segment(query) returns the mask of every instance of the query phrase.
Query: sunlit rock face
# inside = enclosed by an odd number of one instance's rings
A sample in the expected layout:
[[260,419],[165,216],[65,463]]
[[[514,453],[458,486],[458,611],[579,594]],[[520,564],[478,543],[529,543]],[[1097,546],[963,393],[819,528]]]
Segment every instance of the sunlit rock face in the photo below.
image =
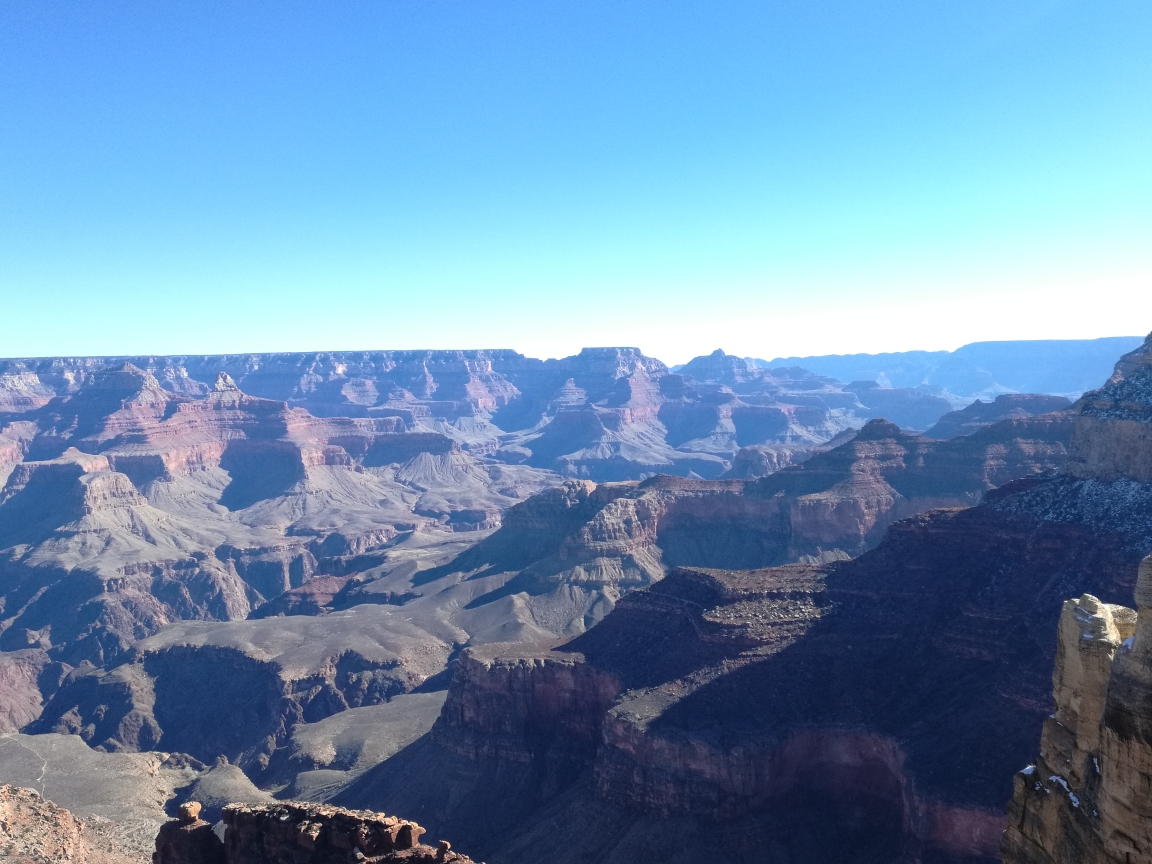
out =
[[1142,562],[1135,594],[1136,610],[1101,603],[1090,594],[1066,602],[1060,621],[1058,650],[1053,678],[1055,713],[1045,721],[1037,759],[1017,774],[1003,846],[1004,861],[1009,864],[1127,864],[1152,860],[1152,805],[1146,792],[1152,784],[1152,595],[1152,559]]

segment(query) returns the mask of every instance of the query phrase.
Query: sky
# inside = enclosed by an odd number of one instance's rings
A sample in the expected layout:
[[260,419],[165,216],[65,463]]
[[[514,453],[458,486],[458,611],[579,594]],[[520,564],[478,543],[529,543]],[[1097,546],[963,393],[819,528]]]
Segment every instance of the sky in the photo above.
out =
[[45,0],[0,5],[0,356],[510,347],[537,357],[563,356],[593,345],[633,345],[671,364],[714,349],[760,357],[957,347],[981,339],[1089,338],[1144,333],[1152,328],[1152,9],[1147,0],[869,0],[387,0],[135,2],[128,0]]

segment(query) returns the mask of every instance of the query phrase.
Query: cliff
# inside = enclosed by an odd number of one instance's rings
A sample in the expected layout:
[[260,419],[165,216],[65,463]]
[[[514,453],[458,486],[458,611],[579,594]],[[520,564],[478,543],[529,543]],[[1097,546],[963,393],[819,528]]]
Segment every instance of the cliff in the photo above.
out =
[[[998,857],[1013,773],[1028,761],[1050,707],[1057,642],[1052,637],[1068,596],[1090,594],[1109,617],[1099,642],[1119,645],[1130,617],[1115,605],[1132,596],[1138,563],[1152,551],[1152,485],[1134,477],[1045,473],[1002,484],[972,507],[933,510],[889,524],[878,544],[855,559],[732,572],[673,566],[665,578],[623,595],[597,626],[556,647],[522,645],[491,661],[459,663],[442,715],[429,734],[353,781],[337,798],[343,805],[397,808],[467,843],[476,853],[501,862],[623,860],[641,854],[669,861],[991,862]],[[964,438],[930,443],[874,423],[851,442],[763,479],[704,493],[704,483],[685,487],[690,506],[734,516],[720,500],[822,501],[826,512],[860,513],[867,501],[939,494],[941,477],[964,476],[974,486],[996,476],[999,460],[972,454],[1003,454],[1006,431],[1037,423],[1067,427],[1082,418],[1058,414],[1001,421]],[[635,557],[636,544],[653,535],[667,567],[673,545],[663,546],[671,499],[681,482],[660,479],[633,487],[584,488],[566,509],[574,521],[608,527],[609,506],[632,505],[613,532],[571,532],[572,538],[608,538]],[[536,705],[557,704],[555,669],[578,666],[562,678],[572,689],[599,681],[620,689],[601,717],[594,754],[567,749],[556,724],[524,722]],[[1098,652],[1064,668],[1065,687],[1077,688],[1102,658]],[[506,826],[496,829],[473,798],[499,797]],[[1099,692],[1076,698],[1077,713],[1097,711]],[[726,536],[700,518],[699,540]],[[1142,729],[1134,708],[1124,715],[1128,730]],[[725,556],[750,547],[723,541]],[[498,533],[473,551],[495,550]],[[579,548],[556,537],[556,550]],[[766,531],[763,516],[746,523]],[[746,526],[732,538],[757,536]]]
[[[398,418],[317,418],[284,403],[245,395],[224,373],[201,395],[165,390],[151,373],[126,364],[90,372],[54,399],[4,427],[0,459],[12,458],[0,499],[0,650],[15,651],[34,647],[73,667],[85,660],[98,665],[119,660],[132,642],[175,620],[236,620],[323,572],[340,576],[381,563],[385,552],[420,533],[451,547],[451,534],[494,528],[507,506],[557,481],[556,476],[527,467],[479,463],[451,438],[436,432],[408,432]],[[421,540],[422,550],[438,544]]]
[[216,391],[216,376],[224,374],[247,394],[317,418],[370,420],[389,423],[396,432],[429,432],[448,436],[469,455],[557,470],[564,475],[602,480],[634,479],[655,472],[714,478],[725,471],[738,447],[767,443],[810,446],[881,415],[903,426],[924,429],[952,406],[938,396],[912,388],[878,388],[869,384],[847,385],[797,368],[764,370],[722,352],[696,359],[679,375],[634,348],[594,348],[566,358],[540,361],[509,351],[389,351],[163,357],[0,359],[0,417],[23,418],[92,386],[92,380],[127,364],[151,376],[157,390],[195,406]]
[[291,802],[268,805],[230,804],[223,809],[224,838],[222,843],[213,832],[211,824],[199,818],[200,803],[190,802],[181,807],[180,818],[164,825],[157,836],[153,864],[335,864],[350,861],[377,862],[410,862],[414,864],[471,864],[470,859],[451,850],[451,844],[443,840],[434,848],[421,844],[419,838],[425,831],[418,824],[382,814]]
[[1066,602],[1060,619],[1058,648],[1053,678],[1055,713],[1044,722],[1038,759],[1017,774],[1002,847],[1005,864],[1130,864],[1152,861],[1152,811],[1146,793],[1152,782],[1152,726],[1148,709],[1152,696],[1152,555],[1142,563],[1136,588],[1136,610],[1103,604],[1090,594]]
[[1000,394],[991,403],[978,400],[960,410],[950,412],[939,419],[936,424],[923,433],[929,439],[947,439],[969,434],[1001,420],[1017,419],[1069,409],[1073,402],[1066,397],[1040,394],[1013,394]]
[[1078,413],[1070,450],[1068,473],[1074,477],[1113,481],[1123,478],[1152,484],[1152,333],[1142,346],[1121,359],[1114,373],[1103,387],[1085,394],[1077,404]]

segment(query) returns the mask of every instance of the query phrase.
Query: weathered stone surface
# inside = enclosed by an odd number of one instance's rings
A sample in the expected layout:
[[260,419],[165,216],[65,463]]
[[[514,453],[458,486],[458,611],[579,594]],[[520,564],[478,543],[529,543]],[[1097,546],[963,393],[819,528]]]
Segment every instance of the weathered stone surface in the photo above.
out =
[[44,799],[34,790],[0,785],[0,858],[11,864],[56,864],[60,862],[82,862],[87,859],[88,849],[83,837],[83,823],[67,811]]
[[180,807],[178,819],[164,824],[158,833],[156,840],[156,850],[152,856],[152,864],[224,864],[224,845],[213,831],[211,823],[199,818],[201,807],[198,802],[187,802]]
[[1085,394],[1077,404],[1078,413],[1070,453],[1068,473],[1074,477],[1095,479],[1110,482],[1123,478],[1143,483],[1152,483],[1152,333],[1142,346],[1120,359],[1113,375],[1103,387]]
[[[436,862],[456,862],[470,864],[470,859],[451,850],[450,844],[442,840],[436,848],[420,844],[420,837],[427,832],[416,823],[379,813],[345,810],[334,806],[285,803],[257,806],[233,804],[224,808],[224,863],[231,864],[342,864],[349,861],[376,862],[406,861],[415,864],[432,864]],[[193,864],[194,859],[186,859],[172,864]]]
[[1056,713],[1045,722],[1037,760],[1017,774],[1002,848],[1005,864],[1127,864],[1152,861],[1152,805],[1148,793],[1152,786],[1152,701],[1152,555],[1142,562],[1135,594],[1137,610],[1106,606],[1089,595],[1066,602],[1060,623],[1059,645],[1053,679]]

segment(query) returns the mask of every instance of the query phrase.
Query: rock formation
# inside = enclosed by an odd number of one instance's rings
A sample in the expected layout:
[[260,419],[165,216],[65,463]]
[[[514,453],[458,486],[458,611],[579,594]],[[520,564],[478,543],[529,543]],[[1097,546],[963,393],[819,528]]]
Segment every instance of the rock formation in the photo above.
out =
[[1152,784],[1152,741],[1149,711],[1152,693],[1152,555],[1141,566],[1135,594],[1137,610],[1105,604],[1088,594],[1065,603],[1059,625],[1059,639],[1053,681],[1055,713],[1044,722],[1038,759],[1017,774],[1002,848],[1005,864],[1130,864],[1152,861],[1152,806],[1146,793]]
[[603,480],[630,479],[656,472],[716,478],[738,447],[763,443],[810,444],[827,440],[840,431],[881,415],[903,426],[925,428],[952,406],[935,395],[913,389],[873,388],[867,381],[854,389],[795,367],[765,371],[721,352],[693,361],[679,375],[633,348],[604,348],[557,360],[537,361],[509,351],[464,351],[246,355],[192,357],[70,358],[0,361],[0,412],[18,420],[58,399],[70,399],[125,363],[148,374],[161,392],[194,405],[230,387],[323,418],[363,418],[390,424],[393,432],[430,432],[448,436],[470,455],[551,468],[568,475]]
[[1069,409],[1072,403],[1067,397],[1036,394],[1002,394],[990,403],[977,400],[963,409],[946,414],[924,433],[925,438],[945,440],[963,435],[969,435],[998,421],[1009,419],[1019,419]]
[[85,862],[89,853],[83,834],[83,823],[67,811],[44,799],[34,790],[0,785],[0,857],[10,864],[57,864],[61,862]]
[[[668,566],[685,565],[740,569],[806,561],[838,560],[856,555],[876,544],[892,521],[936,507],[974,505],[985,492],[1015,478],[1041,475],[1062,465],[1072,422],[1071,416],[1055,415],[1003,422],[964,438],[940,443],[906,434],[885,421],[872,421],[846,443],[756,481],[702,481],[658,476],[637,484],[571,481],[509,509],[499,530],[449,563],[419,575],[422,582],[457,575],[506,574],[503,588],[472,600],[474,607],[523,591],[539,625],[555,634],[578,632],[600,619],[624,593],[658,582]],[[568,610],[569,622],[555,622],[560,606]]]
[[414,864],[470,864],[470,858],[452,851],[450,843],[441,840],[436,848],[421,844],[420,837],[427,832],[416,823],[379,813],[346,810],[330,806],[289,802],[256,806],[232,803],[223,809],[224,837],[222,842],[213,832],[211,824],[199,818],[200,805],[194,801],[181,805],[179,818],[162,826],[157,836],[153,864],[343,864],[348,861],[383,862],[405,861]]
[[533,468],[479,463],[449,437],[435,432],[404,432],[397,418],[316,418],[283,403],[243,395],[223,373],[200,399],[163,389],[153,375],[126,364],[114,369],[91,372],[68,392],[5,427],[8,455],[16,454],[0,496],[0,648],[9,651],[40,647],[56,662],[103,664],[121,657],[131,642],[179,619],[234,620],[325,570],[342,576],[352,559],[370,567],[366,559],[421,533],[451,546],[450,534],[492,528],[506,507],[559,479]]
[[152,856],[152,864],[224,864],[224,851],[222,842],[213,832],[211,823],[199,818],[202,806],[197,802],[187,802],[179,807],[179,818],[162,826],[156,838],[156,850]]
[[[853,560],[730,573],[684,567],[620,599],[601,623],[564,644],[465,651],[442,713],[430,734],[353,781],[335,800],[345,805],[399,809],[468,845],[474,853],[508,862],[622,860],[640,853],[668,861],[992,861],[997,857],[1014,772],[1034,753],[1036,733],[1051,710],[1051,676],[1058,646],[1052,637],[1066,597],[1090,594],[1080,608],[1113,622],[1097,630],[1104,655],[1121,642],[1130,617],[1113,606],[1132,595],[1138,563],[1152,551],[1152,485],[1141,480],[1142,461],[1133,452],[1118,475],[1079,469],[1005,483],[971,508],[932,511],[891,524],[877,546]],[[1101,397],[1089,393],[1076,416],[1085,465],[1102,465],[1094,453],[1113,439],[1142,442],[1141,432],[1099,416]],[[618,693],[600,717],[598,743],[581,751],[557,707],[581,692],[580,704],[607,704],[615,686]],[[777,483],[789,472],[826,483],[843,457],[832,451],[754,483]],[[1140,736],[1138,675],[1126,673],[1131,691],[1115,721],[1128,743]],[[882,477],[893,437],[863,435],[856,440]],[[1062,662],[1066,686],[1079,689],[1102,656],[1087,652],[1076,665]],[[1128,382],[1139,375],[1152,340],[1118,365]],[[1076,712],[1098,711],[1102,690],[1078,694]],[[494,796],[502,801],[500,826],[475,801]],[[889,486],[937,476],[895,473]],[[1080,759],[1094,743],[1062,744]],[[1123,650],[1113,664],[1111,694],[1117,690]],[[579,720],[596,741],[597,721]],[[1123,410],[1138,413],[1143,405],[1133,399]],[[1114,793],[1130,809],[1139,800]],[[615,531],[613,543],[638,535]],[[1134,773],[1122,782],[1139,788]]]

